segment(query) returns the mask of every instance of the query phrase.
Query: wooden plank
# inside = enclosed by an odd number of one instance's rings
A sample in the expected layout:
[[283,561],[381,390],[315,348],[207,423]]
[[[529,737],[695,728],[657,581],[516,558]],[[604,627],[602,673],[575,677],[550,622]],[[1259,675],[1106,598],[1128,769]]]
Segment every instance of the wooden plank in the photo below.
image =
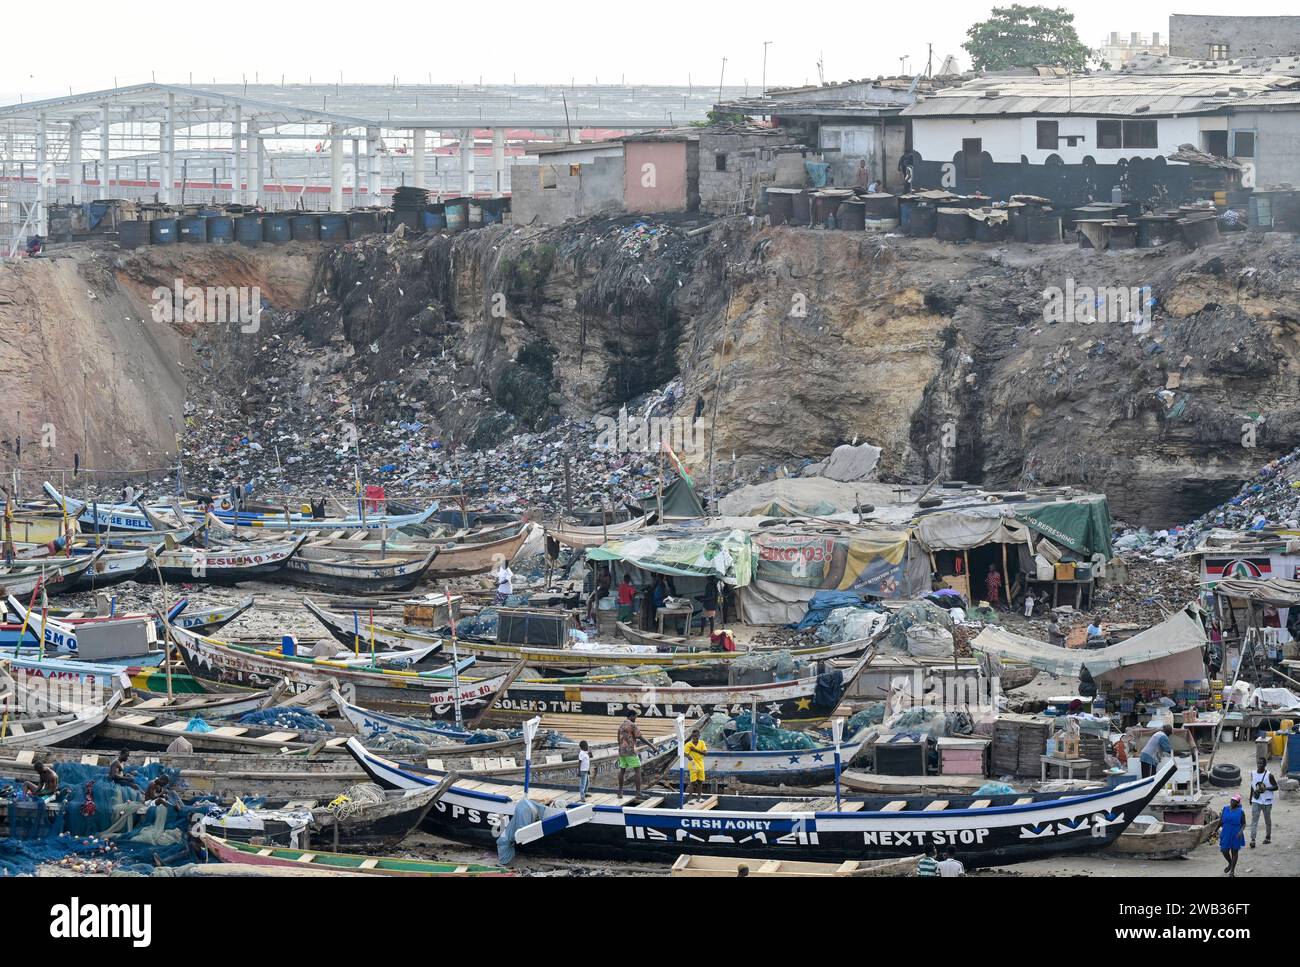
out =
[[439,758],[430,758],[426,760],[426,767],[431,770],[440,772],[444,771],[444,767],[443,760]]
[[941,811],[946,809],[950,803],[946,800],[936,800],[929,803],[924,807],[923,811]]
[[907,805],[906,801],[892,801],[884,806],[880,811],[883,812],[895,812],[905,810]]
[[99,755],[91,753],[80,756],[80,764],[88,766],[98,766],[100,759]]
[[33,763],[35,754],[34,750],[21,750],[16,753],[15,762],[18,764],[29,765]]
[[281,742],[297,738],[299,733],[291,731],[276,731],[268,734],[262,737],[263,740],[271,742]]
[[976,809],[988,807],[991,803],[991,800],[987,799],[980,799],[972,802],[968,808]]
[[358,868],[359,869],[364,870],[371,869],[378,865],[378,858],[370,858],[362,862]]
[[702,799],[688,800],[682,808],[690,810],[707,810],[712,809],[718,805],[718,797],[714,795]]

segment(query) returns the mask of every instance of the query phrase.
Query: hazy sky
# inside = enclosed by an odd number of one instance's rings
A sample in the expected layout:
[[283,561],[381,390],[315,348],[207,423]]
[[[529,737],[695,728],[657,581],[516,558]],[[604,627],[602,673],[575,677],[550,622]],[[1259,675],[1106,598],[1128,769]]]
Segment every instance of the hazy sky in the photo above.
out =
[[[717,84],[725,55],[727,84],[761,84],[764,40],[768,41],[768,85],[815,82],[820,55],[829,81],[898,73],[905,54],[909,73],[923,68],[928,44],[933,44],[935,69],[949,53],[969,63],[960,47],[969,24],[986,17],[993,4],[935,0],[883,4],[833,3],[802,7],[759,0],[574,0],[552,4],[503,0],[478,5],[402,2],[363,4],[333,0],[222,0],[216,4],[164,3],[136,8],[66,0],[52,6],[9,0],[3,15],[5,51],[0,58],[0,103],[84,91],[156,80],[174,83],[247,80],[305,82],[351,81],[356,82],[474,82],[524,82],[679,83]],[[1069,2],[1082,41],[1096,47],[1110,31],[1168,34],[1168,13],[1231,13],[1235,8],[1221,0],[1180,0],[1173,6],[1127,0]],[[1295,13],[1295,5],[1277,0],[1255,0],[1248,12],[1265,16]]]

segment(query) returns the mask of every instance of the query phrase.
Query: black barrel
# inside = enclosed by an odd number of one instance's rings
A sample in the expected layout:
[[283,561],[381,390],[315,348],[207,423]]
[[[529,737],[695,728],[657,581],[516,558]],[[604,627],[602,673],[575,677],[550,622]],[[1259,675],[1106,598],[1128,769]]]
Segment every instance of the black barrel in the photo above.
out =
[[844,200],[843,196],[838,194],[818,193],[812,197],[812,205],[813,223],[819,227],[831,227],[841,205]]
[[797,226],[806,227],[812,223],[812,197],[806,189],[792,196],[791,204],[792,208],[790,223]]
[[265,242],[276,244],[283,244],[288,242],[292,239],[290,215],[268,214],[262,218],[263,238]]
[[[421,220],[419,211],[393,210],[387,213],[386,224],[389,232],[395,231],[399,226],[405,226],[407,234],[415,233],[421,231]],[[479,209],[479,223],[481,226],[481,209]]]
[[1212,214],[1196,215],[1179,219],[1178,223],[1184,243],[1191,249],[1195,249],[1218,239],[1219,235],[1216,217]]
[[218,214],[207,217],[207,231],[209,244],[228,244],[234,241],[234,218],[223,214]]
[[324,213],[319,216],[319,238],[323,241],[339,241],[346,240],[348,236],[347,225],[347,215],[342,213]]
[[1026,241],[1033,244],[1060,243],[1062,239],[1062,231],[1061,216],[1059,212],[1045,210],[1029,214],[1027,218]]
[[993,243],[1006,241],[1010,235],[1010,228],[1008,219],[987,217],[978,219],[971,219],[974,223],[974,239],[978,242],[988,242]]
[[151,243],[155,245],[166,245],[177,244],[177,218],[161,218],[150,221],[150,231]]
[[849,199],[841,204],[836,214],[838,228],[847,231],[865,231],[865,206],[861,200],[855,199]]
[[353,211],[348,214],[348,224],[349,238],[358,238],[364,235],[379,233],[379,213],[374,211]]
[[1137,247],[1142,248],[1160,247],[1168,243],[1177,237],[1177,228],[1174,217],[1167,215],[1149,215],[1137,218],[1138,231],[1137,238]]
[[774,189],[768,188],[766,194],[770,226],[778,226],[787,224],[791,219],[793,211],[793,197],[795,193],[788,189]]
[[1137,248],[1138,226],[1136,222],[1130,222],[1126,219],[1112,221],[1107,227],[1108,231],[1107,246],[1109,250],[1125,250]]
[[914,202],[908,206],[907,236],[917,238],[926,238],[935,236],[937,221],[937,209],[931,205],[919,202]]
[[941,240],[956,242],[971,239],[974,235],[974,229],[973,220],[969,217],[965,208],[954,208],[944,207],[937,210],[935,237]]
[[177,231],[178,241],[184,243],[199,243],[206,244],[208,240],[207,229],[207,221],[201,214],[191,216],[183,216],[177,219]]
[[292,239],[298,241],[315,241],[320,239],[320,233],[319,216],[315,214],[303,214],[290,217],[290,231]]
[[244,215],[235,219],[235,239],[237,243],[250,246],[256,246],[261,243],[263,234],[260,215]]
[[118,228],[120,249],[132,249],[151,244],[150,222],[141,220],[120,221]]
[[865,207],[865,218],[875,220],[896,219],[900,218],[900,208],[897,196],[885,193],[863,195],[861,200]]

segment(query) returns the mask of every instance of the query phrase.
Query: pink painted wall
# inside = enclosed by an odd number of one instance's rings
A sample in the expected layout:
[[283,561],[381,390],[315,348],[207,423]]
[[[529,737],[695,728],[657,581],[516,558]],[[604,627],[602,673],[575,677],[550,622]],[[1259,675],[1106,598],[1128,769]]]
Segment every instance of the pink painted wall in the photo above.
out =
[[[629,212],[653,212],[686,211],[689,206],[689,183],[687,157],[687,147],[698,147],[690,142],[624,142],[624,207]],[[654,187],[643,187],[643,167],[646,163],[654,165]]]

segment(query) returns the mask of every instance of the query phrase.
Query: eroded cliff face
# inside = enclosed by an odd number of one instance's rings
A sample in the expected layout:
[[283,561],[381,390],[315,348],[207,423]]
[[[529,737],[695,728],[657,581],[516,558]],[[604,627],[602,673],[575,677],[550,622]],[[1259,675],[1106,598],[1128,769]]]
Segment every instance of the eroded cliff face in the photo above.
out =
[[[187,385],[192,409],[235,404],[252,419],[336,427],[354,404],[367,423],[412,419],[433,425],[453,444],[480,448],[558,418],[606,413],[675,379],[684,387],[675,415],[691,417],[702,400],[706,425],[719,395],[714,439],[720,478],[758,466],[794,466],[855,438],[882,446],[882,479],[915,482],[943,475],[996,487],[1072,483],[1108,492],[1116,517],[1157,526],[1188,519],[1227,495],[1259,465],[1297,445],[1300,378],[1300,260],[1290,236],[1233,236],[1193,253],[1176,244],[1160,249],[1106,254],[1062,246],[984,246],[755,225],[748,220],[640,224],[624,217],[549,229],[492,227],[448,237],[373,238],[335,248],[295,243],[275,248],[152,249],[0,268],[4,366],[0,405],[33,399],[75,427],[86,413],[92,438],[125,434],[153,451],[170,440],[166,414],[178,412]],[[196,285],[258,285],[272,313],[254,336],[206,325],[144,326],[150,292],[179,276]],[[120,385],[117,409],[88,406],[62,374],[87,368],[107,380],[111,351],[138,359],[140,383]],[[29,359],[34,342],[50,347],[50,359]],[[116,451],[122,461],[140,458],[136,446]]]

